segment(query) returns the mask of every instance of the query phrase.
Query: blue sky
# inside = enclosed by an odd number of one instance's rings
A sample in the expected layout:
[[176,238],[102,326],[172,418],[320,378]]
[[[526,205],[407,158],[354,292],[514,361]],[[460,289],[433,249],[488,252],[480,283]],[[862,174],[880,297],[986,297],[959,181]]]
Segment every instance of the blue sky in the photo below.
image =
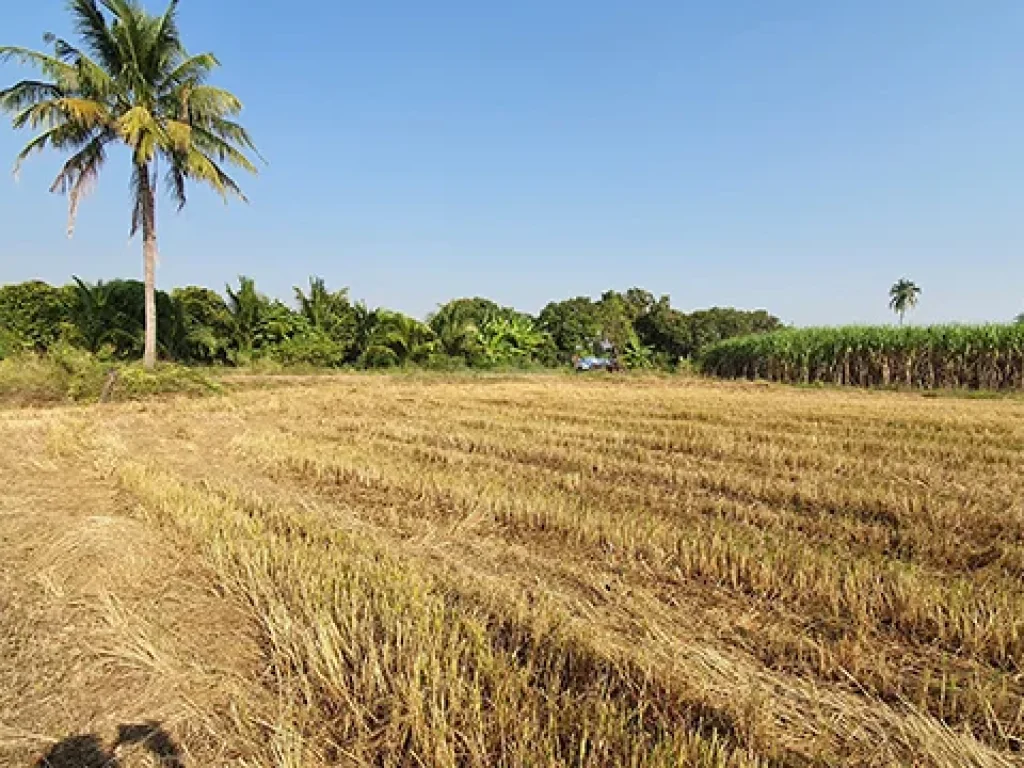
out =
[[[224,65],[217,82],[236,91],[247,105],[244,117],[270,164],[245,185],[252,204],[225,206],[208,193],[194,193],[185,214],[161,206],[159,286],[201,284],[219,288],[240,273],[253,275],[262,291],[285,298],[312,273],[367,300],[422,316],[448,297],[479,294],[534,312],[551,299],[640,285],[687,309],[716,305],[765,308],[796,324],[892,321],[885,298],[890,283],[907,275],[924,289],[914,322],[1007,320],[1024,309],[1024,4],[1017,0],[710,1],[532,0],[497,4],[466,0],[272,3],[243,0],[181,0],[182,28],[191,50],[214,50]],[[128,172],[123,158],[111,163],[96,192],[82,205],[75,239],[65,239],[65,200],[46,192],[59,160],[44,154],[29,162],[19,182],[0,175],[0,283],[36,277],[62,283],[73,273],[91,279],[141,275],[141,245],[128,240]],[[0,42],[37,46],[44,31],[71,34],[61,0],[34,0],[5,15]],[[29,137],[0,126],[0,161],[7,163]],[[0,83],[11,83],[23,73],[0,65]]]

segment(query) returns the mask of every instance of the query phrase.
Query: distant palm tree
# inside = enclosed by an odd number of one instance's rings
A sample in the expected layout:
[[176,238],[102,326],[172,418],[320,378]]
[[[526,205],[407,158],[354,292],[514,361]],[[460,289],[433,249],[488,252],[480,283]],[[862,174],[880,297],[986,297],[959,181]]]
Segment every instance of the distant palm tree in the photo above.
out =
[[390,350],[398,363],[403,364],[410,361],[417,362],[434,351],[436,336],[430,327],[416,319],[397,311],[377,310],[375,314],[375,323],[369,338],[367,349],[378,351],[382,349]]
[[312,327],[322,331],[333,338],[343,333],[350,336],[354,334],[355,312],[350,300],[348,287],[333,292],[328,289],[323,278],[312,275],[309,279],[309,288],[308,292],[297,286],[293,289],[299,312],[309,323]]
[[436,335],[439,350],[450,357],[469,357],[478,349],[480,330],[477,323],[472,316],[471,307],[457,301],[446,305],[428,319],[428,324]]
[[900,325],[903,324],[905,314],[909,309],[913,309],[917,304],[921,289],[914,283],[908,279],[904,278],[896,282],[891,288],[889,294],[890,298],[889,307],[900,316]]
[[113,301],[113,284],[100,281],[93,285],[85,282],[77,276],[73,276],[76,301],[74,312],[77,341],[93,354],[99,353],[105,345],[123,344],[133,346],[138,344],[140,333],[136,322],[119,312]]
[[309,289],[308,294],[298,286],[293,289],[300,313],[305,317],[313,327],[323,329],[329,324],[332,307],[332,296],[326,285],[324,279],[312,275],[309,280]]
[[268,299],[257,291],[254,279],[243,275],[239,277],[239,287],[236,291],[226,284],[227,306],[231,320],[232,332],[239,356],[239,360],[247,362],[251,359],[255,344],[256,335],[269,305]]
[[370,341],[378,324],[380,310],[369,308],[363,300],[353,304],[353,311],[355,322],[355,349],[364,350],[370,345]]
[[204,84],[219,63],[211,53],[190,56],[183,45],[176,22],[177,0],[171,0],[164,14],[151,15],[135,0],[69,0],[68,4],[82,47],[48,34],[43,39],[52,46],[52,54],[11,46],[0,46],[0,61],[13,60],[38,68],[45,80],[24,80],[0,92],[0,110],[13,113],[13,128],[44,129],[17,156],[15,174],[28,156],[49,147],[71,153],[50,189],[69,197],[68,235],[72,234],[79,201],[94,185],[112,144],[123,143],[132,151],[132,236],[142,229],[144,258],[145,316],[144,365],[152,368],[156,358],[155,270],[157,257],[156,196],[158,166],[165,171],[163,182],[180,209],[186,204],[186,179],[208,184],[223,196],[245,199],[238,185],[221,167],[229,164],[253,173],[257,170],[244,152],[257,152],[248,132],[232,118],[241,112],[241,102],[230,92]]

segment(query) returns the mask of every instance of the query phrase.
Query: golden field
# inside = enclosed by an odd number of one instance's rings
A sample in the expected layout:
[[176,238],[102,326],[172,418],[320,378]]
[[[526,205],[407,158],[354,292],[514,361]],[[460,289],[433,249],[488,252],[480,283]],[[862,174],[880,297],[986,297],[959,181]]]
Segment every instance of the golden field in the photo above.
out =
[[124,739],[125,726],[142,723],[171,746],[180,766],[1024,766],[1024,400],[978,400],[649,377],[342,375],[282,380],[212,398],[0,412],[0,765],[27,765],[89,749],[130,766],[172,760],[148,738]]

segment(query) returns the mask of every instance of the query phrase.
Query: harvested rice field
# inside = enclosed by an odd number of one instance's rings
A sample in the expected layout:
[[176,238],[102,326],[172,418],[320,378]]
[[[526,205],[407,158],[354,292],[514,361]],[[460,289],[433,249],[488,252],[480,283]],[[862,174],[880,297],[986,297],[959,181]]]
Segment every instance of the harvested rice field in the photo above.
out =
[[338,375],[282,380],[270,387],[230,381],[228,395],[101,406],[0,410],[0,765],[341,766],[1024,766],[1024,399],[925,398],[918,394],[806,389],[664,377]]

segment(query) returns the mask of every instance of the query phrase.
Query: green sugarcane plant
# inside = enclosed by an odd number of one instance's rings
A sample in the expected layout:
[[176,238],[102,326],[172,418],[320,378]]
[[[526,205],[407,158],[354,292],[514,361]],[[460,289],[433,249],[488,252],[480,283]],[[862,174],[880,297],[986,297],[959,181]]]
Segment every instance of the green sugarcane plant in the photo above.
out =
[[826,382],[835,384],[869,386],[901,385],[926,388],[945,387],[1004,389],[1024,387],[1024,323],[1006,325],[902,327],[891,326],[788,329],[767,334],[739,337],[722,341],[703,350],[699,362],[706,373],[729,378],[760,378],[790,383]]

